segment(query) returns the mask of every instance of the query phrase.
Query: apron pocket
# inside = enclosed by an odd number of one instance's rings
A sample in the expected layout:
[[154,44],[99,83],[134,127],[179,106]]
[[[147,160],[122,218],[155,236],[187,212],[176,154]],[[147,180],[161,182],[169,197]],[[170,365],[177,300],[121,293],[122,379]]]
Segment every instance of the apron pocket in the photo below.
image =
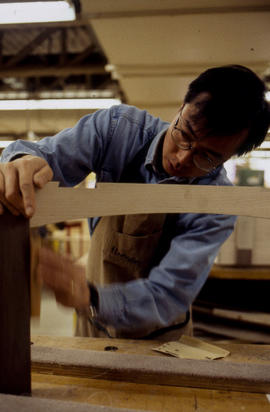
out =
[[148,235],[138,236],[129,235],[125,233],[116,232],[112,234],[108,242],[105,242],[105,246],[103,251],[104,262],[119,266],[120,269],[125,269],[128,278],[136,278],[146,276],[157,247],[162,231],[159,231]]

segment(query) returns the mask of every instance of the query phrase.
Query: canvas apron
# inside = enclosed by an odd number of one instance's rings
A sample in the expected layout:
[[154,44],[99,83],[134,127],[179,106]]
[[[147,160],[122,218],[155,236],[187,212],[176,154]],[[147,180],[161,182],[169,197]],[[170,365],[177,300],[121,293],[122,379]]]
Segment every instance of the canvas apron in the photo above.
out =
[[[87,279],[95,285],[104,285],[114,283],[123,283],[140,278],[147,277],[152,264],[155,253],[161,234],[166,214],[141,214],[139,215],[132,215],[103,217],[99,222],[92,237],[87,266]],[[176,340],[183,334],[192,335],[192,322],[189,315],[184,314],[177,319],[174,324],[167,328],[153,332],[146,336],[137,335],[133,333],[119,333],[112,327],[106,327],[110,337],[136,339],[136,338],[147,339],[154,339],[163,341]],[[78,316],[76,332],[76,336],[108,337],[104,332],[91,325],[88,319],[84,316]]]

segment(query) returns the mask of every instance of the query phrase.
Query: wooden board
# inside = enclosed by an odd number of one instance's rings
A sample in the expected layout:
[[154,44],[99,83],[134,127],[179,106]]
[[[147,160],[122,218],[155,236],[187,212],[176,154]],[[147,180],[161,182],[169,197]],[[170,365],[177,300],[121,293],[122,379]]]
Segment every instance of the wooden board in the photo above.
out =
[[91,350],[84,350],[62,349],[35,345],[32,349],[32,368],[33,372],[74,376],[88,378],[112,380],[150,384],[191,387],[266,393],[270,392],[270,364],[229,362],[201,360],[194,360],[178,359],[165,356],[152,356],[132,354],[123,354],[115,352],[103,352]]
[[[62,375],[32,373],[32,397],[28,398],[0,396],[0,412],[21,411],[32,412],[50,410],[64,410],[71,411],[71,407],[77,412],[99,411],[110,412],[125,412],[126,409],[162,412],[168,411],[181,412],[215,411],[216,412],[239,411],[252,412],[256,411],[268,412],[270,406],[265,394],[217,390],[161,385],[124,382],[101,379],[82,378]],[[79,349],[88,349],[102,352],[112,344],[111,339],[93,338],[80,338],[48,336],[31,336],[33,345]],[[254,345],[220,342],[219,345],[231,351],[230,357],[232,361],[242,363],[246,362],[251,364],[258,363],[270,365],[270,345]],[[136,340],[114,339],[113,343],[118,349],[119,353],[152,355],[154,357],[159,355],[150,350],[155,342]],[[228,362],[224,358],[223,362]]]
[[222,279],[227,279],[258,280],[270,280],[270,267],[258,267],[254,266],[246,267],[236,267],[230,266],[214,265],[211,269],[209,277],[213,278]]
[[[160,354],[152,350],[153,346],[157,346],[161,342],[153,340],[123,339],[96,338],[76,337],[49,336],[31,336],[32,347],[41,346],[56,348],[81,350],[81,349],[105,352],[112,347],[116,348],[117,353],[128,354],[137,354],[153,356],[160,356]],[[234,362],[256,364],[262,364],[270,366],[270,345],[264,344],[251,344],[243,343],[239,344],[232,341],[217,341],[216,344],[230,352],[230,356],[218,361],[222,363],[227,362]]]
[[0,343],[0,392],[14,394],[30,393],[31,389],[30,376],[30,292],[29,288],[30,268],[29,262],[30,258],[29,253],[29,222],[22,217],[16,217],[8,213],[0,216],[0,249],[1,253],[0,264],[0,326],[1,330]]
[[[216,412],[239,411],[252,412],[256,411],[268,412],[270,406],[265,394],[207,389],[162,385],[126,382],[122,381],[106,380],[101,378],[95,379],[61,375],[32,373],[32,397],[62,400],[70,400],[78,402],[89,403],[96,406],[101,405],[118,408],[129,408],[136,410],[163,412],[167,411],[182,412],[214,411]],[[150,349],[158,342],[140,340],[116,339],[96,338],[42,336],[31,336],[33,346],[37,345],[80,350],[85,349],[98,351],[102,353],[112,346],[116,347],[119,354],[141,354],[155,357],[160,355]],[[254,364],[259,363],[270,366],[270,345],[259,345],[239,344],[224,342],[216,343],[231,352],[229,359],[225,358],[222,362],[232,361],[234,362]]]
[[[222,213],[270,218],[270,191],[262,188],[176,185],[103,184],[94,189],[82,189],[56,188],[57,183],[51,183],[37,193],[37,212],[30,223],[32,227],[59,221],[86,217],[141,213]],[[0,294],[2,327],[1,346],[0,391],[11,393],[30,393],[29,354],[29,253],[29,239],[28,226],[24,220],[13,220],[7,215],[3,215],[0,223],[2,236],[1,258],[2,272],[6,272],[1,282]],[[207,387],[213,380],[213,371],[216,375],[215,384],[217,388],[230,388],[230,379],[238,390],[269,391],[269,369],[262,365],[251,368],[249,364],[245,370],[234,365],[215,369],[214,364],[212,371],[203,364],[200,371],[196,360],[196,367],[188,361],[181,361],[181,373],[175,369],[170,359],[154,361],[155,357],[134,358],[139,355],[122,358],[120,354],[108,353],[98,356],[92,351],[92,357],[82,351],[65,352],[55,349],[53,356],[57,355],[57,363],[67,369],[72,370],[72,366],[66,356],[73,356],[80,359],[74,365],[74,371],[79,368],[84,373],[104,371],[104,375],[116,380],[124,371],[125,379],[132,380],[135,373],[138,380],[158,378],[158,384],[189,385],[192,377],[192,384]],[[50,358],[44,358],[44,350],[33,350],[39,356],[35,361],[37,366],[38,361],[46,372],[55,362]],[[10,250],[16,250],[17,256],[10,256]],[[111,361],[111,370],[103,361]],[[9,270],[12,274],[9,279],[7,275]],[[6,332],[9,338],[5,342]],[[46,354],[51,357],[51,350]],[[95,356],[97,363],[93,363]],[[119,362],[123,362],[122,369]]]
[[[106,412],[106,408],[126,408],[136,411],[140,410],[154,412],[226,412],[230,411],[235,412],[269,412],[270,405],[265,394],[254,393],[210,390],[194,388],[165,386],[131,383],[125,382],[100,380],[54,375],[49,375],[32,373],[32,398],[27,398],[29,401],[26,409],[19,408],[19,412],[37,412],[38,409],[32,407],[32,400],[35,407],[38,401],[43,407],[42,399],[47,400],[52,400],[76,402],[78,407],[85,407],[93,406],[99,412],[98,406],[102,406]],[[7,411],[17,412],[15,408],[11,408]],[[54,412],[54,407],[50,409]],[[65,411],[64,407],[61,411]]]
[[33,398],[29,398],[7,395],[0,395],[0,411],[3,412],[42,412],[46,412],[50,410],[54,412],[118,412],[132,412],[132,410],[130,409],[115,408],[85,404],[74,402],[53,400],[45,399]]
[[[216,412],[239,411],[252,412],[256,411],[269,412],[269,403],[265,394],[207,389],[161,385],[141,383],[134,383],[122,381],[106,380],[100,376],[96,379],[50,374],[32,373],[32,397],[74,401],[119,408],[130,408],[136,410],[163,412],[167,411],[182,412],[214,411]],[[99,351],[101,354],[107,351],[109,347],[113,346],[117,348],[117,352],[123,354],[141,354],[155,357],[160,355],[150,349],[158,342],[139,340],[119,339],[93,338],[69,337],[41,336],[32,336],[33,345],[46,346],[79,350],[83,349]],[[270,345],[260,345],[238,344],[227,342],[218,342],[217,344],[231,352],[230,356],[222,360],[222,363],[229,361],[253,364],[259,363],[270,366]]]
[[30,222],[31,227],[73,219],[100,216],[147,213],[207,213],[252,216],[270,218],[270,190],[259,187],[247,187],[183,185],[106,183],[98,184],[96,189],[87,189],[57,188],[57,182],[51,182],[46,185],[44,189],[37,191],[37,210]]
[[129,408],[136,411],[139,410],[155,412],[238,412],[269,412],[270,405],[265,394],[229,391],[225,391],[164,385],[145,384],[75,377],[55,375],[40,374],[32,373],[32,396],[40,398],[63,400],[69,400],[94,405],[99,405],[120,408]]

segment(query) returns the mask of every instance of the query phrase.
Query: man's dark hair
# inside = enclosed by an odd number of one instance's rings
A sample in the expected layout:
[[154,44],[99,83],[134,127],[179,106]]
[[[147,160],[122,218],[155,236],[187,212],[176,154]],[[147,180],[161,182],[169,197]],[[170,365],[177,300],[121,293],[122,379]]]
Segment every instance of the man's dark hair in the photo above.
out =
[[239,65],[229,65],[208,69],[191,82],[183,103],[191,103],[197,95],[203,92],[207,92],[211,95],[211,99],[206,99],[200,109],[199,116],[207,119],[207,128],[211,129],[211,134],[222,135],[230,135],[237,133],[246,128],[249,129],[248,137],[238,150],[236,154],[239,156],[252,150],[260,145],[263,141],[267,133],[270,122],[270,112],[269,105],[265,98],[266,91],[266,87],[263,81],[251,70],[246,67]]

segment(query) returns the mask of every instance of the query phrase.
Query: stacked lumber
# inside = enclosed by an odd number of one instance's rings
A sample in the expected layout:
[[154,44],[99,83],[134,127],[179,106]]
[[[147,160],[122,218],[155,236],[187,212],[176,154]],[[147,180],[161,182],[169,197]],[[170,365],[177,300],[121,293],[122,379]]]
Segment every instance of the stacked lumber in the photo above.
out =
[[233,267],[228,268],[215,266],[213,269],[209,278],[193,305],[193,313],[195,336],[203,336],[215,339],[220,338],[238,339],[242,341],[256,343],[270,343],[270,304],[269,300],[270,268],[246,267],[239,268]]

